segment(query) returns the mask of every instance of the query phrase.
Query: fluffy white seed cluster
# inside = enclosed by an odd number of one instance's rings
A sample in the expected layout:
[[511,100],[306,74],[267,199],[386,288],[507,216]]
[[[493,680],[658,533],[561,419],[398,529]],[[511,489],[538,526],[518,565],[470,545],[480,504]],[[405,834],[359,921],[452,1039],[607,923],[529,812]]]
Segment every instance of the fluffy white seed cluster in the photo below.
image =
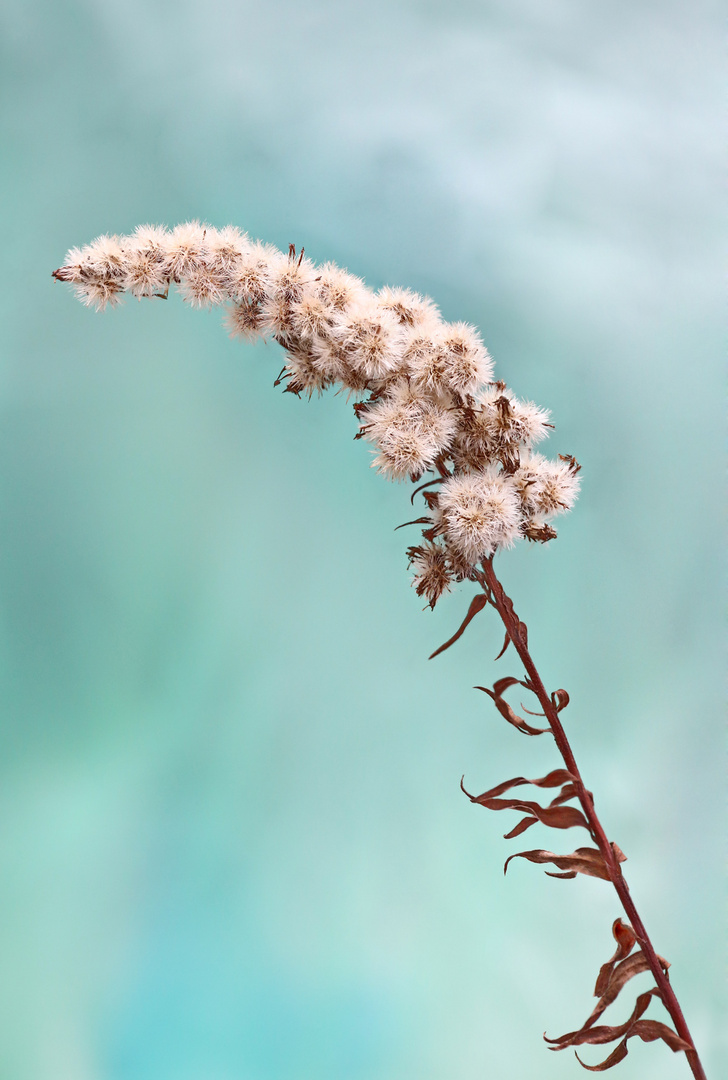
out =
[[476,330],[465,323],[446,323],[432,301],[406,289],[385,288],[373,293],[360,279],[329,262],[317,267],[291,246],[288,254],[256,241],[230,226],[219,230],[192,221],[170,229],[142,225],[130,236],[102,236],[84,248],[71,250],[55,278],[71,283],[82,302],[100,308],[117,302],[125,292],[137,297],[166,297],[171,284],[178,286],[184,299],[194,306],[227,305],[227,325],[234,337],[273,337],[286,351],[286,363],[279,379],[290,393],[312,395],[334,386],[356,396],[357,433],[375,447],[373,466],[390,479],[418,481],[431,472],[422,492],[427,507],[422,542],[408,549],[417,593],[432,605],[456,581],[470,577],[480,561],[521,538],[544,542],[557,536],[549,521],[573,505],[579,490],[578,463],[569,455],[550,461],[532,449],[549,431],[548,413],[533,404],[518,400],[503,382],[493,381],[493,363]]

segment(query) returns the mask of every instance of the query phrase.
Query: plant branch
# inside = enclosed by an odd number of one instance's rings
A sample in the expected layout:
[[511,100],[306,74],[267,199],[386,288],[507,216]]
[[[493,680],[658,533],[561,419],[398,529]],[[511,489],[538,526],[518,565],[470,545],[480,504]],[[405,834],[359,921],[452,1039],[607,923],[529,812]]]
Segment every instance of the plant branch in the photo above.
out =
[[502,619],[507,633],[523,664],[550,728],[565,765],[573,777],[577,796],[603,859],[609,876],[657,984],[661,998],[673,1022],[678,1035],[693,1047],[686,1055],[695,1080],[707,1079],[675,993],[652,944],[636,908],[620,866],[619,849],[609,841],[596,813],[591,795],[584,784],[572,750],[554,704],[545,687],[528,649],[525,626],[515,613],[513,603],[504,590],[494,570],[492,557],[482,561],[483,572],[477,571],[474,575]]

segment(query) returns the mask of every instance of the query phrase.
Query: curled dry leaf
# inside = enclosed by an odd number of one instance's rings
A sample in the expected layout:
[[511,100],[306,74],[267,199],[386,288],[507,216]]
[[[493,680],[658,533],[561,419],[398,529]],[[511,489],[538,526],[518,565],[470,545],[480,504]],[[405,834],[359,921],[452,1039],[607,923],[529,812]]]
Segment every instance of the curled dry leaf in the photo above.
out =
[[492,690],[482,686],[474,687],[488,695],[494,702],[498,710],[505,719],[520,731],[525,734],[533,736],[548,732],[551,728],[537,728],[529,724],[524,718],[519,716],[502,696],[503,692],[511,686],[518,684],[530,689],[530,685],[513,677],[505,677],[495,682]]
[[528,709],[521,703],[520,707],[527,715],[544,717],[545,713],[542,711],[533,711]]
[[595,996],[600,997],[604,992],[611,976],[615,964],[629,955],[636,942],[636,936],[631,926],[623,922],[621,918],[617,918],[613,923],[612,932],[614,938],[617,943],[617,948],[614,954],[600,969],[594,992]]
[[549,1047],[553,1051],[576,1045],[602,1045],[620,1039],[619,1044],[603,1061],[595,1065],[588,1065],[575,1053],[578,1061],[586,1070],[595,1072],[606,1071],[622,1061],[628,1054],[627,1042],[630,1038],[638,1037],[646,1043],[660,1039],[674,1052],[693,1050],[693,1046],[681,1037],[667,1025],[659,1021],[639,1019],[646,1010],[653,996],[660,996],[657,987],[639,996],[632,1014],[624,1024],[612,1026],[602,1025],[576,1034],[570,1042]]
[[[590,1020],[592,1022],[616,999],[621,990],[628,981],[637,975],[650,969],[647,957],[640,950],[620,962],[614,968],[601,995]],[[670,965],[662,958],[658,957],[665,971]]]
[[446,642],[438,648],[430,655],[429,659],[433,658],[452,646],[462,635],[469,624],[476,614],[482,610],[488,603],[488,597],[483,593],[479,593],[472,600],[465,618],[456,633]]
[[564,785],[561,792],[551,802],[550,806],[556,806],[568,801],[578,796],[578,793],[574,783],[569,783]]
[[597,848],[576,848],[574,853],[564,856],[560,856],[543,849],[538,849],[512,854],[506,861],[504,867],[505,874],[509,864],[513,859],[522,857],[534,863],[543,864],[552,863],[565,873],[558,874],[546,871],[548,876],[563,878],[573,878],[579,873],[599,878],[603,880],[610,880],[608,871],[601,853]]
[[[649,963],[643,952],[639,951],[622,961],[614,968],[595,1008],[580,1029],[570,1032],[555,1039],[545,1040],[559,1045],[559,1049],[586,1041],[586,1035],[590,1030],[597,1031],[602,1031],[607,1029],[592,1027],[609,1005],[613,1003],[626,983],[637,975],[649,970]],[[670,966],[662,957],[658,957],[665,971]],[[610,1037],[599,1041],[611,1041]]]
[[[437,477],[417,486],[412,493],[410,501],[412,506],[414,504],[414,500],[417,494],[423,491],[429,487],[435,484],[441,483],[443,478],[441,477]],[[361,406],[361,403],[356,403],[354,407],[356,412],[357,405]]]
[[506,630],[506,632],[503,646],[498,654],[494,659],[496,661],[500,659],[505,653],[508,647],[511,642],[510,636]]
[[[513,602],[510,597],[504,595],[502,601],[508,614],[517,625],[517,631],[521,639],[524,646],[528,648],[528,632],[526,624],[520,620],[515,612]],[[507,624],[506,619],[503,621]]]
[[401,524],[395,527],[394,531],[398,531],[400,529],[411,525],[420,524],[426,524],[430,522],[430,519],[425,517],[421,517]]
[[[597,1005],[581,1029],[589,1028],[608,1006],[614,1001],[625,984],[636,975],[649,969],[647,958],[641,950],[631,955],[637,939],[632,927],[618,919],[612,925],[612,932],[617,944],[617,949],[609,961],[601,966],[593,994],[599,998]],[[669,962],[658,954],[657,958],[666,972],[670,966]]]
[[[545,777],[529,780],[523,777],[517,777],[503,783],[477,796],[470,794],[465,788],[461,779],[461,788],[471,801],[492,810],[515,809],[530,815],[522,820],[504,837],[508,839],[518,836],[537,821],[554,828],[563,829],[580,826],[590,831],[589,824],[581,811],[575,808],[562,806],[561,803],[575,796],[576,792],[572,783],[567,783],[574,779],[566,769],[555,769]],[[543,807],[533,801],[513,799],[501,799],[497,797],[508,789],[523,784],[531,784],[541,787],[554,787],[561,783],[570,789],[569,793],[552,801],[548,807]]]
[[570,698],[568,692],[563,689],[558,689],[551,694],[551,699],[557,713],[563,710],[569,703]]
[[[596,1021],[608,1006],[613,1003],[626,983],[635,976],[649,969],[647,957],[640,951],[632,953],[637,939],[632,927],[618,919],[613,923],[612,932],[618,946],[610,960],[601,967],[595,986],[595,996],[600,997],[597,1005],[580,1029],[566,1033],[556,1038],[543,1037],[552,1050],[561,1050],[579,1045],[601,1045],[620,1039],[620,1043],[600,1064],[589,1066],[576,1055],[581,1065],[589,1071],[605,1071],[622,1061],[628,1054],[627,1039],[637,1036],[646,1041],[661,1039],[675,1051],[693,1048],[665,1024],[650,1020],[641,1020],[653,997],[662,997],[657,986],[639,996],[629,1020],[620,1025],[595,1025]],[[670,964],[661,957],[657,957],[666,972]]]
[[[552,771],[544,777],[532,779],[519,776],[497,785],[481,795],[477,799],[497,797],[511,788],[528,784],[543,788],[551,788],[559,786],[573,780],[572,774],[566,768],[559,768]],[[473,797],[466,793],[471,800]]]
[[[589,831],[589,825],[581,811],[575,808],[561,806],[544,808],[533,802],[519,802],[515,800],[489,800],[482,804],[491,809],[497,810],[510,808],[520,810],[533,816],[522,820],[517,827],[518,831],[513,830],[504,837],[509,838],[517,835],[538,821],[548,826],[559,829],[567,829],[573,827],[582,827]],[[481,802],[477,799],[472,801]]]
[[588,1022],[579,1029],[557,1038],[550,1038],[544,1035],[544,1039],[547,1043],[552,1044],[549,1048],[553,1050],[561,1050],[571,1046],[586,1044],[599,1045],[607,1043],[624,1036],[633,1024],[638,1021],[645,1012],[654,996],[659,996],[659,991],[655,987],[639,995],[632,1013],[628,1020],[620,1025],[602,1025],[595,1027],[587,1027]]
[[584,1069],[595,1072],[605,1071],[622,1061],[628,1055],[627,1040],[633,1037],[638,1037],[645,1042],[655,1041],[659,1039],[663,1040],[673,1052],[694,1050],[693,1046],[679,1036],[667,1025],[658,1021],[646,1020],[637,1020],[630,1028],[623,1040],[605,1060],[597,1065],[591,1066],[585,1063],[575,1051],[575,1056]]

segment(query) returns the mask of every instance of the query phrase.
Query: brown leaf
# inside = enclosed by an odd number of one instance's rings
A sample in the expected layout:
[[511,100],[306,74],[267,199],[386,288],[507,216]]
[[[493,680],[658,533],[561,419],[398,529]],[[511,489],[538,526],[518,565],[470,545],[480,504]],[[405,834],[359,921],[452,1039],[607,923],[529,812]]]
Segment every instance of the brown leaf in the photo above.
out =
[[441,477],[437,477],[420,485],[412,492],[411,499],[411,505],[414,505],[414,500],[416,495],[420,492],[432,485],[443,482]]
[[[541,849],[517,853],[508,858],[504,866],[505,874],[512,859],[522,857],[534,863],[553,863],[561,870],[567,872],[569,877],[574,876],[577,872],[609,881],[609,875],[602,856],[598,849],[586,848],[578,848],[572,855],[560,856],[548,851]],[[566,876],[547,872],[551,876]]]
[[[627,861],[627,857],[615,842],[611,842],[612,851],[616,858],[619,863]],[[589,794],[593,804],[593,798],[590,791]]]
[[519,836],[539,820],[535,817],[525,817],[511,830],[508,833],[504,834],[504,839],[510,839]]
[[461,787],[465,794],[473,801],[496,797],[513,787],[529,784],[542,788],[556,787],[573,779],[569,771],[563,768],[559,768],[552,771],[544,777],[531,779],[519,776],[495,786],[477,797],[472,796],[463,788],[461,780]]
[[[674,1052],[691,1050],[695,1048],[664,1023],[652,1020],[638,1020],[632,1024],[623,1039],[604,1061],[594,1066],[589,1066],[575,1053],[576,1058],[582,1066],[589,1071],[605,1071],[622,1061],[628,1054],[627,1042],[630,1038],[638,1037],[645,1042],[651,1042],[660,1039]],[[604,1038],[600,1041],[607,1042],[613,1040]],[[559,1047],[552,1047],[549,1049],[562,1049]]]
[[619,918],[613,923],[612,932],[617,944],[617,949],[609,961],[601,966],[595,987],[594,995],[600,997],[606,992],[615,964],[629,955],[636,941],[636,936],[631,927]]
[[589,830],[588,822],[578,808],[561,806],[544,808],[532,801],[511,800],[474,798],[470,797],[472,801],[492,810],[513,809],[520,810],[531,815],[543,824],[558,829],[566,829],[574,827],[582,827]]
[[623,987],[629,980],[644,971],[649,970],[649,962],[641,950],[618,963],[609,976],[607,984],[602,993],[597,1007],[598,1011],[597,1015],[601,1014],[607,1006],[615,1000]]
[[488,597],[483,593],[478,593],[472,600],[465,618],[457,631],[451,638],[432,653],[429,659],[432,659],[447,649],[452,645],[461,637],[468,625],[478,612],[479,612],[488,604]]
[[590,1066],[583,1061],[575,1051],[575,1056],[580,1065],[586,1070],[595,1072],[604,1071],[611,1068],[622,1061],[628,1054],[626,1039],[616,1047],[602,1063],[594,1066]]
[[528,724],[522,717],[518,716],[512,708],[501,696],[504,690],[515,684],[525,685],[519,680],[512,677],[507,677],[497,681],[492,690],[482,686],[474,687],[488,695],[494,702],[498,710],[505,719],[524,734],[537,735],[548,732],[550,728],[539,729]]
[[[596,1006],[580,1030],[584,1031],[592,1027],[609,1005],[615,1001],[621,990],[630,979],[643,972],[649,970],[649,964],[644,954],[640,951],[625,959],[603,977],[605,965],[601,970],[596,984],[606,983]],[[667,968],[667,962],[659,958]]]
[[630,925],[622,922],[621,918],[617,918],[614,923],[612,928],[612,932],[618,947],[612,960],[616,961],[622,959],[629,954],[636,941],[636,936],[634,931]]
[[[578,1031],[569,1032],[556,1039],[544,1037],[552,1050],[560,1050],[579,1045],[601,1045],[620,1039],[619,1045],[598,1065],[589,1066],[576,1055],[581,1065],[589,1071],[606,1071],[624,1059],[628,1054],[627,1043],[630,1038],[637,1037],[646,1042],[662,1039],[674,1052],[693,1049],[692,1045],[685,1041],[674,1031],[662,1022],[641,1019],[653,997],[662,998],[659,989],[655,987],[639,995],[631,1015],[623,1024],[592,1026],[595,1018],[615,998],[618,991],[610,995],[608,1000],[603,996],[594,1013]],[[616,969],[625,973],[619,979],[622,985],[646,966],[643,955],[638,953],[621,960]],[[614,957],[632,949],[634,943],[634,934],[630,927],[617,920],[612,928],[619,947]],[[663,958],[659,957],[661,963],[666,964]],[[631,962],[641,960],[640,964]]]
[[543,778],[529,780],[528,782],[536,786],[545,788],[556,787],[560,785],[575,780],[572,775],[566,768],[559,768],[552,771]]
[[541,717],[545,716],[545,713],[541,711],[533,711],[528,709],[524,706],[522,702],[519,704],[523,711],[532,716],[541,716]]
[[499,660],[506,652],[507,648],[511,641],[509,634],[506,631],[504,643],[499,653],[495,658],[495,661]]
[[578,793],[575,784],[569,783],[564,785],[560,793],[551,801],[550,806],[556,806],[568,801],[578,796]]
[[[577,808],[561,807],[561,803],[575,795],[574,785],[565,782],[572,778],[568,770],[561,768],[552,771],[544,777],[530,779],[523,777],[516,777],[502,783],[477,796],[473,795],[464,788],[464,777],[461,778],[461,789],[471,801],[492,810],[515,809],[525,811],[529,816],[523,819],[510,831],[503,836],[507,839],[515,838],[539,821],[553,827],[562,829],[579,826],[589,829],[588,821]],[[564,783],[563,795],[552,801],[547,808],[534,802],[525,800],[505,800],[496,798],[509,789],[524,784],[529,784],[544,788],[554,787]]]
[[[595,1021],[599,1018],[609,1005],[613,1003],[626,983],[637,975],[649,969],[649,964],[645,955],[640,951],[628,956],[637,940],[631,927],[618,920],[613,925],[613,933],[618,944],[617,950],[609,962],[601,966],[594,993],[600,998],[593,1011],[579,1030],[552,1041],[565,1045],[572,1043],[587,1041],[584,1034],[590,1031],[607,1031],[605,1028],[594,1028]],[[657,993],[656,989],[646,996],[642,994],[638,1000],[638,1006],[642,1001],[645,1009],[652,993]],[[665,971],[670,966],[663,957],[658,957]],[[620,1036],[618,1032],[601,1041],[610,1041]],[[634,1013],[628,1024],[633,1023],[642,1013]]]
[[[616,999],[621,990],[627,982],[638,974],[649,969],[649,965],[646,957],[640,950],[615,965],[600,996],[600,1000],[594,1012],[598,1015]],[[666,959],[657,954],[657,958],[666,973],[670,966]]]
[[504,595],[503,598],[503,604],[507,611],[513,618],[517,625],[518,633],[522,640],[523,644],[527,647],[528,641],[528,633],[526,624],[517,618],[511,598]]
[[557,713],[563,710],[569,703],[570,698],[568,692],[562,688],[552,693],[551,698],[552,702]]
[[549,1043],[554,1044],[551,1049],[560,1050],[575,1045],[588,1044],[597,1045],[607,1043],[624,1036],[635,1022],[642,1016],[648,1007],[653,996],[660,996],[657,987],[639,995],[631,1015],[623,1024],[614,1026],[602,1025],[595,1027],[589,1026],[591,1018],[579,1029],[556,1038],[549,1038],[544,1035],[544,1040]]
[[461,780],[461,788],[471,801],[492,810],[517,809],[532,815],[541,822],[552,827],[562,829],[580,826],[589,829],[588,823],[581,811],[573,807],[558,806],[552,807],[541,807],[538,803],[528,800],[493,798],[487,792],[479,796],[473,796],[464,789]]
[[415,519],[401,524],[396,527],[394,531],[398,531],[400,529],[409,525],[420,524],[431,524],[432,519],[429,517],[420,517],[419,519]]
[[514,677],[503,677],[495,682],[493,686],[493,691],[496,696],[502,696],[503,692],[510,687],[517,684],[524,685],[522,681]]
[[638,1036],[644,1043],[662,1039],[673,1052],[695,1049],[692,1044],[683,1039],[664,1023],[652,1020],[639,1020],[629,1032],[629,1037]]

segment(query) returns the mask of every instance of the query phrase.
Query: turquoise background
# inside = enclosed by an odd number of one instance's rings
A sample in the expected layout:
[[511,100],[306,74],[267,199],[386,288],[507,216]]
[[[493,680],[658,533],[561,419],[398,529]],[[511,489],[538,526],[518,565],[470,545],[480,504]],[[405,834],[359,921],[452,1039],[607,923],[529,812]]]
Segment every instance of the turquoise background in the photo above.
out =
[[[608,832],[630,856],[625,873],[658,950],[673,962],[672,978],[713,1080],[726,1062],[722,706],[722,314],[718,310],[722,8],[705,0],[374,2],[4,2],[0,5],[2,104],[1,622],[2,778],[0,785],[0,1077],[10,1080],[531,1080],[582,1076],[571,1054],[549,1054],[541,1040],[581,1024],[620,908],[606,883],[554,881],[521,860],[502,878],[505,855],[524,846],[570,851],[583,839],[533,828],[523,842],[500,839],[513,822],[470,805],[459,790],[460,775],[477,792],[515,774],[541,775],[558,764],[552,745],[510,730],[474,686],[520,670],[512,655],[494,664],[503,636],[491,614],[479,616],[457,648],[428,664],[427,655],[459,625],[473,590],[467,587],[424,614],[406,573],[408,491],[374,475],[343,397],[302,402],[273,389],[280,349],[229,341],[218,312],[195,313],[175,298],[93,314],[49,277],[69,247],[106,233],[197,217],[346,266],[373,286],[402,284],[434,296],[447,318],[476,322],[513,390],[552,410],[557,427],[547,452],[573,452],[583,464],[583,495],[552,545],[522,547],[497,559],[548,685],[569,689],[568,731]],[[637,1043],[619,1072],[623,1080],[686,1078],[684,1057]],[[641,975],[612,1012],[618,1023],[650,980]]]

